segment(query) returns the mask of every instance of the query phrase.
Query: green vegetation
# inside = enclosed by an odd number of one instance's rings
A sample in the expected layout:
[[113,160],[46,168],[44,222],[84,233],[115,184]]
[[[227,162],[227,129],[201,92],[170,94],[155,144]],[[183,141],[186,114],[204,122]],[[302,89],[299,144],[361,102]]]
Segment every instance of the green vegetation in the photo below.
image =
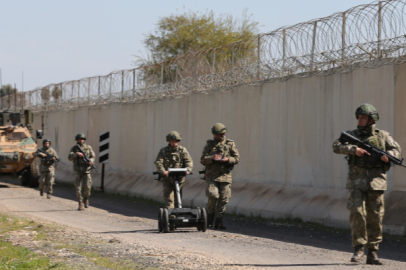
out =
[[9,84],[1,86],[0,91],[0,97],[1,97],[13,94],[18,92],[18,89],[14,88],[12,85]]
[[166,17],[161,17],[158,22],[154,33],[149,33],[144,41],[145,46],[149,54],[149,59],[139,57],[139,61],[135,61],[141,65],[139,66],[154,64],[171,59],[175,58],[185,53],[223,46],[240,40],[244,40],[253,37],[258,31],[258,23],[253,20],[251,15],[247,15],[247,10],[245,10],[242,15],[241,19],[236,19],[229,15],[221,15],[216,17],[213,11],[208,11],[204,14],[196,13],[191,11],[180,14],[172,14]]

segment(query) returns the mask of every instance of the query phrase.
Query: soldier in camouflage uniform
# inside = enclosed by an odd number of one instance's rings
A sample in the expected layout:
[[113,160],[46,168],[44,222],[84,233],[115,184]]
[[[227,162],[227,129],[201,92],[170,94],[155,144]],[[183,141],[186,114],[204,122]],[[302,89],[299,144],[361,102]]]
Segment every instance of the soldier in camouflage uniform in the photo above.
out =
[[[371,264],[381,265],[377,255],[379,244],[382,240],[382,221],[384,214],[384,192],[387,188],[386,172],[390,169],[390,164],[387,156],[382,156],[380,160],[373,160],[367,151],[354,145],[349,144],[338,139],[333,143],[333,151],[338,154],[348,155],[349,172],[347,183],[347,187],[350,191],[350,196],[347,207],[350,213],[350,222],[352,234],[352,244],[355,250],[354,254],[351,259],[352,262],[359,262],[364,256],[364,244],[368,249],[368,253],[366,263]],[[391,155],[400,158],[401,156],[401,149],[398,143],[392,138],[388,132],[376,128],[375,122],[379,120],[379,115],[375,108],[369,104],[362,104],[355,112],[358,123],[357,129],[347,132],[361,140],[377,147]]]
[[[92,162],[86,163],[83,159],[83,154],[79,152],[76,146],[72,147],[69,154],[68,159],[73,162],[74,166],[75,182],[74,182],[76,190],[77,199],[79,204],[78,211],[84,211],[83,204],[85,208],[89,208],[89,198],[91,191],[92,182],[91,175],[91,166],[93,165],[95,154],[90,145],[85,144],[86,137],[82,132],[76,135],[75,139],[84,152],[91,161]],[[82,185],[84,190],[83,195],[84,199],[82,203]]]
[[[193,168],[193,161],[186,148],[179,145],[180,140],[181,142],[181,137],[179,133],[175,131],[171,131],[166,137],[168,144],[166,147],[161,148],[155,161],[155,163],[157,170],[161,175],[161,180],[163,183],[163,197],[166,204],[167,209],[171,209],[177,206],[177,202],[175,203],[175,184],[173,179],[168,177],[168,168],[187,168],[187,175],[191,172]],[[184,176],[179,183],[179,188],[181,189],[185,180]]]
[[47,198],[51,200],[51,195],[53,192],[54,178],[55,172],[55,168],[54,164],[58,156],[56,152],[51,146],[51,141],[48,139],[44,139],[43,142],[43,146],[42,150],[53,156],[55,156],[51,159],[46,159],[47,155],[43,153],[39,153],[39,152],[34,153],[34,156],[37,156],[41,158],[40,173],[39,181],[40,187],[40,195],[43,196],[45,186],[47,189]]
[[208,212],[208,227],[211,228],[215,216],[216,217],[215,228],[225,230],[225,226],[223,226],[222,217],[226,209],[226,205],[231,197],[231,189],[232,177],[231,172],[234,166],[240,161],[240,157],[234,141],[225,138],[226,128],[223,124],[217,123],[212,128],[213,139],[208,140],[203,150],[201,158],[201,163],[206,166],[205,179],[207,184],[206,195],[208,198],[207,208]]

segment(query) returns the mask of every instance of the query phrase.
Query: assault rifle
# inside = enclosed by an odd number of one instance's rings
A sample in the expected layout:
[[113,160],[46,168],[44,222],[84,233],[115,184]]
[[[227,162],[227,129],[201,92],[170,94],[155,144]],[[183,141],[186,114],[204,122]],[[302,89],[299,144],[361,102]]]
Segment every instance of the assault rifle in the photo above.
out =
[[96,167],[92,161],[91,161],[83,150],[80,146],[81,145],[76,144],[76,148],[78,151],[79,152],[83,154],[84,156],[83,155],[82,159],[86,164],[91,163],[92,165],[91,164],[91,169],[94,169],[97,173],[98,174],[100,173],[98,172]]
[[346,132],[342,132],[340,138],[340,142],[345,143],[347,142],[365,150],[371,155],[371,158],[380,160],[383,155],[387,156],[391,165],[396,165],[401,166],[406,168],[406,166],[402,164],[404,158],[399,159],[380,149],[368,143],[362,141]]
[[60,159],[55,156],[52,155],[41,149],[37,149],[37,153],[45,154],[47,156],[45,157],[41,157],[43,156],[39,155],[40,158],[45,159],[48,161],[53,160],[51,159],[55,158],[55,164],[56,166],[59,162],[63,164],[64,164]]
[[199,179],[206,180],[205,177],[206,168],[203,169],[205,170],[199,171],[199,174],[204,174],[202,175],[204,176]]

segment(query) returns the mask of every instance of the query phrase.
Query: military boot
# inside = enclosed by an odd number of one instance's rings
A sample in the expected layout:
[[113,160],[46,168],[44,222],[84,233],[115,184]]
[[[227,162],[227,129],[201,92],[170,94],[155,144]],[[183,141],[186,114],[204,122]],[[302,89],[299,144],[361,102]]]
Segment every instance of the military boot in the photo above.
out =
[[377,250],[372,249],[368,249],[367,260],[366,259],[366,264],[377,265],[383,265],[383,263],[378,259]]
[[51,199],[51,194],[49,193],[47,193],[47,199]]
[[215,225],[215,229],[218,230],[226,230],[226,228],[224,225],[223,227],[222,218],[216,218]]
[[78,204],[79,202],[78,211],[84,211],[84,209],[82,201],[79,200],[78,202]]
[[86,197],[84,199],[84,207],[87,208],[89,207],[89,199],[90,198]]
[[351,262],[360,262],[363,257],[365,256],[364,253],[364,246],[362,245],[357,245],[359,246],[355,246],[354,250],[355,250],[353,255],[351,259]]
[[42,187],[40,190],[40,196],[43,196],[44,194],[44,189]]
[[207,224],[207,228],[210,228],[211,229],[213,224],[214,216],[214,214],[208,214]]

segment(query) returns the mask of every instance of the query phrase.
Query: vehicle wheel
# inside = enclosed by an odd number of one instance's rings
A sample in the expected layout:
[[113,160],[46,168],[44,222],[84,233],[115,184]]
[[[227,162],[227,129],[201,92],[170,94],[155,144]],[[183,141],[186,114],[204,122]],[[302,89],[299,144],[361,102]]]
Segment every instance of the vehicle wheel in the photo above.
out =
[[21,185],[24,186],[28,186],[29,184],[30,177],[30,173],[29,169],[28,169],[24,171],[21,176]]
[[29,186],[32,187],[38,187],[39,185],[38,178],[39,180],[39,166],[37,162],[37,161],[36,157],[30,165],[29,174]]
[[200,222],[202,215],[202,210],[198,207],[197,206],[198,216],[199,222],[197,224],[197,230],[200,231],[202,230],[201,222]]
[[202,211],[202,216],[201,220],[202,220],[201,224],[201,228],[202,232],[205,232],[207,229],[207,213],[205,208],[202,208],[201,213]]
[[162,222],[163,232],[168,233],[170,231],[169,224],[169,218],[168,211],[165,207],[165,209],[163,209],[163,213]]
[[163,231],[162,216],[163,218],[163,209],[161,208],[159,209],[158,220],[158,231],[161,232]]

